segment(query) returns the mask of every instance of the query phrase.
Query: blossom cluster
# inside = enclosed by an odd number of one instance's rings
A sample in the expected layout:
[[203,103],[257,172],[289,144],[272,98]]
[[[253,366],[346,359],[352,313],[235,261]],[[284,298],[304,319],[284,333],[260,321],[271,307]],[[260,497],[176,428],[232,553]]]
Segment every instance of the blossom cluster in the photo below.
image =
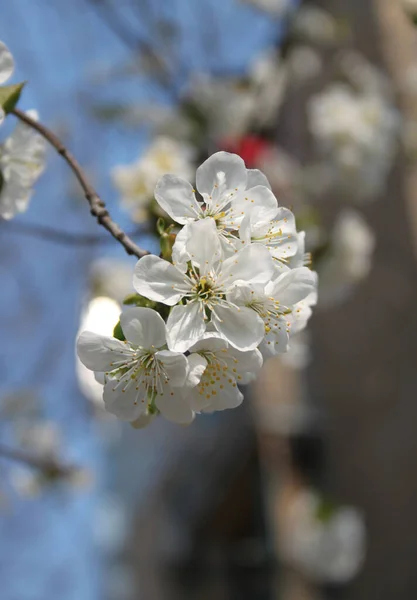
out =
[[107,409],[121,419],[143,425],[160,412],[168,419],[180,423],[191,422],[196,412],[211,412],[239,406],[243,398],[238,386],[255,379],[265,359],[288,350],[291,333],[304,328],[316,299],[317,276],[305,265],[304,232],[297,232],[294,215],[286,208],[279,206],[265,176],[258,170],[246,169],[244,161],[237,155],[218,151],[197,168],[196,189],[187,181],[175,175],[163,175],[155,188],[155,198],[159,205],[179,226],[172,252],[172,261],[151,254],[139,259],[134,271],[133,285],[140,296],[169,309],[166,322],[156,310],[141,306],[130,307],[122,313],[120,321],[125,341],[88,332],[82,333],[78,340],[78,354],[84,365],[104,381],[103,399]]
[[[19,122],[12,133],[0,144],[0,218],[9,219],[26,210],[33,190],[33,185],[44,170],[46,145],[42,137],[22,122]],[[4,43],[0,42],[0,84],[5,83],[13,73],[14,67],[13,57]],[[37,111],[28,111],[28,115],[32,118],[37,119]],[[5,115],[3,110],[0,106],[0,124],[3,122]]]
[[355,91],[345,84],[334,83],[322,92],[310,99],[308,109],[310,129],[321,150],[333,168],[333,172],[341,186],[349,190],[353,185],[356,196],[366,199],[375,197],[383,187],[387,173],[392,164],[396,149],[399,124],[399,119],[397,111],[382,93],[364,93]]

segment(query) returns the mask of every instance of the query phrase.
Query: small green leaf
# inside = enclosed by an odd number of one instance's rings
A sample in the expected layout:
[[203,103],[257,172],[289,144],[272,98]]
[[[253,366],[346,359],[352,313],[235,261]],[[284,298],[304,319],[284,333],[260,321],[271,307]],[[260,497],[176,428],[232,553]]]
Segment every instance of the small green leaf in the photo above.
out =
[[3,109],[6,114],[11,112],[14,109],[18,102],[23,88],[26,82],[22,82],[22,83],[5,86],[0,87],[0,105]]
[[165,222],[163,218],[161,217],[160,217],[157,219],[156,226],[157,233],[161,236],[163,236],[165,232]]
[[114,328],[113,333],[113,337],[121,341],[123,341],[126,339],[123,333],[120,322],[119,320],[118,322]]
[[136,306],[140,307],[155,308],[157,303],[142,296],[136,293],[132,293],[127,296],[123,301],[124,305]]

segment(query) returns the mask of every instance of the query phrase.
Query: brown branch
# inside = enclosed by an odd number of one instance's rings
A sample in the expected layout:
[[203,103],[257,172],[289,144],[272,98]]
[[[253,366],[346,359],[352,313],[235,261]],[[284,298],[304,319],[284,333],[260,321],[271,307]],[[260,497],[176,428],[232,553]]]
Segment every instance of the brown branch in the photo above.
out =
[[45,126],[34,120],[22,111],[16,108],[12,112],[15,116],[30,127],[35,130],[51,144],[67,163],[75,175],[79,182],[87,200],[90,206],[90,212],[96,218],[98,223],[104,227],[125,249],[128,254],[140,258],[150,253],[149,252],[137,246],[129,236],[122,230],[118,224],[113,221],[108,212],[104,202],[90,184],[82,168],[75,159],[57,137],[48,129]]
[[73,474],[76,468],[72,466],[61,464],[55,457],[47,457],[35,456],[31,453],[18,449],[10,448],[0,443],[0,458],[5,458],[37,470],[41,472],[50,479],[55,479]]
[[[52,227],[23,222],[11,221],[3,222],[0,219],[0,233],[23,235],[39,239],[45,242],[49,242],[63,245],[76,246],[92,246],[112,242],[112,239],[105,235],[73,232],[69,232]],[[140,232],[139,230],[127,235],[135,235]]]

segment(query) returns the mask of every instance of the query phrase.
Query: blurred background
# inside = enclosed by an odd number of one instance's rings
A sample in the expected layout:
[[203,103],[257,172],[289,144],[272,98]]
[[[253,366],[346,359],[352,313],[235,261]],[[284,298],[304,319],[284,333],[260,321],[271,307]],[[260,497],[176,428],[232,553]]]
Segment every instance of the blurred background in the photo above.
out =
[[417,235],[417,31],[414,26],[417,5],[411,0],[72,0],[4,0],[1,11],[0,38],[12,51],[17,66],[13,81],[29,80],[19,106],[38,109],[41,120],[61,137],[83,165],[117,221],[143,247],[159,253],[155,227],[159,212],[152,195],[157,178],[169,171],[193,181],[196,167],[212,153],[222,149],[240,154],[249,167],[264,170],[281,205],[293,209],[299,230],[306,231],[306,249],[320,277],[319,300],[308,330],[294,336],[290,353],[267,362],[258,381],[245,391],[245,402],[236,410],[197,417],[191,427],[180,427],[157,418],[147,429],[136,430],[103,411],[100,386],[76,360],[74,345],[79,328],[111,334],[126,295],[132,292],[131,275],[135,262],[90,218],[88,206],[66,165],[51,151],[28,212],[9,222],[0,220],[1,311],[0,392],[0,596],[2,600],[247,600],[410,600],[417,597],[417,368],[417,285],[415,256]]

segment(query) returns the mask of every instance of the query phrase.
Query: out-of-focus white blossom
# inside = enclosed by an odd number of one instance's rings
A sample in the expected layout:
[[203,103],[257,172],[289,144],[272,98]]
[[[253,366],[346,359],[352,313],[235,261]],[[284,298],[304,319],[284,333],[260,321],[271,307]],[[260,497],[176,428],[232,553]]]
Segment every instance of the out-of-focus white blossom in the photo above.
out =
[[[14,62],[13,57],[6,45],[0,41],[0,85],[3,85],[11,76],[14,70]],[[5,115],[1,106],[0,109],[0,124],[3,122]]]
[[287,61],[287,66],[291,83],[298,84],[303,84],[313,79],[318,77],[322,70],[323,66],[321,55],[309,46],[305,45],[296,45],[290,52]]
[[35,456],[40,457],[58,456],[61,445],[61,434],[56,424],[46,420],[41,421],[24,423],[20,426],[18,422],[15,429],[17,441],[19,446],[33,452]]
[[[31,196],[33,192],[33,186],[43,171],[45,166],[46,143],[42,137],[30,127],[23,122],[19,122],[12,133],[0,146],[0,217],[7,219],[13,218],[16,214],[26,211]],[[37,119],[37,111],[28,111],[28,115],[32,118]]]
[[188,179],[192,176],[192,152],[189,146],[174,139],[163,136],[159,136],[153,140],[148,149],[135,162],[130,165],[115,167],[112,172],[113,183],[121,195],[122,203],[131,214],[133,219],[140,223],[147,221],[150,215],[149,209],[153,196],[156,183],[163,174],[170,173]]
[[133,291],[131,275],[131,266],[128,260],[124,260],[116,259],[112,257],[103,257],[93,262],[90,268],[90,288],[92,296],[104,296],[112,299],[121,304],[126,296]]
[[244,3],[255,7],[271,15],[276,18],[284,17],[291,9],[293,4],[292,0],[240,0]]
[[338,184],[359,199],[372,199],[380,192],[384,185],[387,174],[395,155],[399,126],[399,118],[396,109],[381,96],[356,93],[346,85],[334,84],[309,100],[308,111],[310,129],[320,149],[332,166]]
[[392,103],[394,92],[392,84],[389,78],[385,73],[370,62],[360,53],[354,50],[348,50],[342,52],[337,58],[337,65],[341,74],[357,92],[362,94],[379,96],[385,99],[385,102]]
[[192,102],[199,107],[208,123],[209,136],[215,140],[241,136],[254,127],[260,127],[268,125],[277,117],[278,110],[282,101],[287,82],[287,70],[275,51],[269,51],[261,54],[254,59],[250,65],[246,79],[230,78],[226,79],[207,76],[200,76],[192,81],[188,95]]
[[269,50],[260,54],[251,62],[248,73],[251,90],[253,98],[253,103],[251,120],[254,127],[262,127],[271,126],[276,121],[279,109],[285,93],[288,81],[288,71],[284,61],[279,56],[275,50]]
[[343,300],[347,294],[353,291],[354,287],[367,277],[372,267],[372,259],[375,243],[375,238],[371,229],[360,214],[352,209],[345,209],[340,214],[333,228],[330,247],[330,256],[324,260],[320,270],[320,304],[323,306]]
[[322,583],[344,583],[356,576],[363,564],[365,553],[366,533],[363,518],[360,512],[355,508],[346,506],[334,507],[326,507],[318,494],[309,490],[299,491],[287,509],[286,517],[281,526],[280,534],[280,551],[282,559],[314,581]]
[[320,45],[332,43],[336,42],[340,36],[340,31],[337,23],[334,17],[327,11],[317,6],[305,4],[295,12],[294,19],[292,24],[293,32],[300,40]]

